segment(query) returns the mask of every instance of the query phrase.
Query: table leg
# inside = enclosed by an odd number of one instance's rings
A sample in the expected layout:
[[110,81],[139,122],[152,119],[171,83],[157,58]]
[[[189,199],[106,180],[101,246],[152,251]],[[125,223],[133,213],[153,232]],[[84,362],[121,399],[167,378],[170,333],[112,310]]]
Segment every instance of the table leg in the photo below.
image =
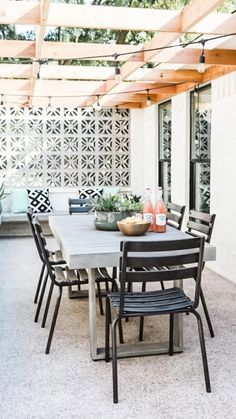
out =
[[[181,351],[183,350],[183,314],[175,314],[174,319],[174,346],[176,346],[180,352]],[[178,280],[174,281],[174,286],[176,287],[183,288],[183,280]]]
[[97,359],[97,336],[96,315],[96,299],[95,278],[95,273],[94,269],[88,269],[89,289],[89,320],[90,342],[90,351],[92,359],[95,360]]

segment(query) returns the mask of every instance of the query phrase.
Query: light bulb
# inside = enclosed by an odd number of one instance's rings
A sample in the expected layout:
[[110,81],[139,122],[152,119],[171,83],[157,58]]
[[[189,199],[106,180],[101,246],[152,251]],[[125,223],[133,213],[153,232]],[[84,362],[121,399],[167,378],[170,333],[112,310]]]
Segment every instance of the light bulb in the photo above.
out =
[[205,69],[205,55],[202,53],[199,58],[198,71],[200,73],[204,73]]
[[115,68],[115,79],[117,82],[121,82],[122,80],[121,71],[120,73],[120,69],[117,65]]
[[147,98],[146,105],[149,106],[150,106],[152,102],[151,101],[150,95],[149,94],[149,90],[147,90]]

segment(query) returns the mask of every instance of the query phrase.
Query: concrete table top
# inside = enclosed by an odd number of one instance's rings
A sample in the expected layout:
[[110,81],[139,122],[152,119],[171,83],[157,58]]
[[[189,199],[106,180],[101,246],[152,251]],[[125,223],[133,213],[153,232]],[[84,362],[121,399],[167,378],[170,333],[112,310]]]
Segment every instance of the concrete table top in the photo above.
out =
[[[140,240],[144,241],[188,239],[190,236],[174,228],[167,226],[167,233],[155,233],[149,232],[142,236],[125,236],[119,231],[101,231],[95,229],[93,221],[94,217],[90,214],[79,214],[77,215],[56,216],[52,215],[49,216],[49,224],[52,231],[59,244],[64,257],[69,267],[73,269],[82,268],[94,268],[100,266],[117,266],[119,262],[120,250],[120,242],[126,240]],[[216,260],[216,250],[214,246],[206,244],[205,248],[204,257],[205,261]]]

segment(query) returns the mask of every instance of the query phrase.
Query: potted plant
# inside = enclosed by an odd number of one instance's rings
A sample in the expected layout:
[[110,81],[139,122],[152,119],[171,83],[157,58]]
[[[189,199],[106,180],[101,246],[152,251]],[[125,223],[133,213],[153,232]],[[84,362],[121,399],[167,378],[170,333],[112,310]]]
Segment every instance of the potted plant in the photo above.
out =
[[105,197],[99,197],[90,199],[89,207],[95,212],[95,219],[94,221],[96,229],[101,230],[114,231],[118,230],[117,222],[135,213],[142,211],[143,205],[141,201],[141,196],[133,195],[125,195],[117,194],[115,195],[109,195]]
[[5,193],[5,186],[3,182],[0,184],[0,215],[2,212],[2,206],[1,202],[7,195],[7,193]]

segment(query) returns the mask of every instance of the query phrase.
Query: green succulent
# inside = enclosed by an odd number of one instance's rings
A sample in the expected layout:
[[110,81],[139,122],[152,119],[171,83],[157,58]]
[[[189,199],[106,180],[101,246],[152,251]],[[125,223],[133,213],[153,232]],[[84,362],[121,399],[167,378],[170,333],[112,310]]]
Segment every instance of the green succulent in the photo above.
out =
[[89,203],[88,206],[90,207],[91,211],[108,212],[116,212],[120,211],[120,205],[121,203],[119,195],[109,195],[105,197],[101,197],[91,198]]
[[108,212],[112,212],[129,211],[139,212],[143,210],[143,205],[141,201],[141,196],[133,195],[126,195],[116,194],[114,195],[109,195],[105,197],[101,197],[91,198],[89,204],[91,211]]

